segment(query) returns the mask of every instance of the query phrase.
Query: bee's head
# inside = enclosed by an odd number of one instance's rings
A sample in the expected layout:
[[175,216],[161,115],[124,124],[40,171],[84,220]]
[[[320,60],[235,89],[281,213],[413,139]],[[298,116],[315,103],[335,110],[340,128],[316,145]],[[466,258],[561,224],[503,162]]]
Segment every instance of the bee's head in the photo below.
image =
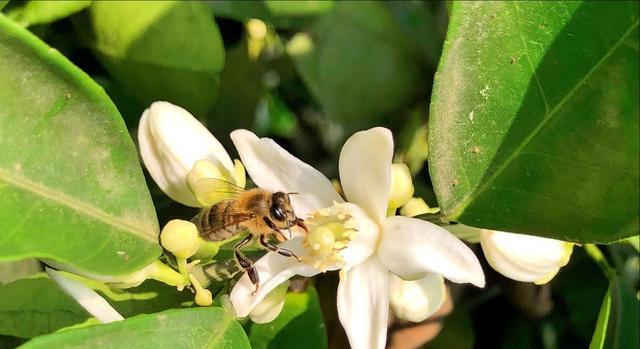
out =
[[282,222],[291,221],[295,219],[295,215],[291,206],[288,194],[281,192],[276,192],[272,194],[272,204],[270,210],[270,214],[272,219],[277,222]]
[[308,230],[304,222],[304,221],[296,216],[291,205],[289,195],[298,193],[293,193],[275,192],[272,196],[272,204],[270,210],[270,215],[275,224],[280,228],[289,230],[293,226],[300,226],[306,233]]

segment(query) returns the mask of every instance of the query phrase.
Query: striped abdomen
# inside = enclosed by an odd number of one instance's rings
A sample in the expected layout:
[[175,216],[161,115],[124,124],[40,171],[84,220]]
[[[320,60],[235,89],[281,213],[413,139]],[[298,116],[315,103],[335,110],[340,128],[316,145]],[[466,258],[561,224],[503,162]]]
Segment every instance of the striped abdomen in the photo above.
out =
[[251,217],[235,215],[233,208],[235,201],[230,200],[221,202],[207,209],[204,209],[199,216],[194,217],[194,223],[198,226],[200,235],[204,239],[211,241],[218,241],[227,239],[240,232],[246,229],[239,224],[250,219]]

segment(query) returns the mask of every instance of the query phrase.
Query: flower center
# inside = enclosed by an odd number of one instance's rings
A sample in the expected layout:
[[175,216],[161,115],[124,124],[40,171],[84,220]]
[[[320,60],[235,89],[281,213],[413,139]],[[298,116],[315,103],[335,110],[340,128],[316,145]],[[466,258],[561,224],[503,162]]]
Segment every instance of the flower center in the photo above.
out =
[[302,258],[303,262],[317,269],[324,271],[340,267],[345,264],[343,258],[340,253],[355,237],[357,233],[356,224],[356,220],[353,216],[349,214],[349,210],[342,204],[334,203],[334,205],[317,211],[311,214],[305,221],[309,229],[309,233],[305,238],[303,245],[306,253]]

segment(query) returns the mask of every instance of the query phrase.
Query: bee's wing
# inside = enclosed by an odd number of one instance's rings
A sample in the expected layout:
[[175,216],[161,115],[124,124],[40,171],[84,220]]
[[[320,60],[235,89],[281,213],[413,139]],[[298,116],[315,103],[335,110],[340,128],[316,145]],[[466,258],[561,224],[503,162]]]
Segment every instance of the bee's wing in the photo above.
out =
[[195,182],[196,190],[199,201],[213,205],[222,201],[234,199],[244,192],[245,192],[245,189],[227,181],[215,178],[201,178]]
[[[241,223],[249,220],[255,218],[255,215],[249,212],[235,212],[223,215],[216,215],[216,213],[209,211],[209,226],[207,227],[207,231],[203,232],[205,236],[209,233],[214,233],[222,231],[228,227],[236,226]],[[216,237],[211,237],[215,240]]]

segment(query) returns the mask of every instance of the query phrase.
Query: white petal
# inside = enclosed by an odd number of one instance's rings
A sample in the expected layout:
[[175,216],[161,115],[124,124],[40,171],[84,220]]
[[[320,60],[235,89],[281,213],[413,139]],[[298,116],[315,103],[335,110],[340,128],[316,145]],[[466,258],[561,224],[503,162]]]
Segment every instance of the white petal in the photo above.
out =
[[[295,275],[300,275],[308,277],[316,275],[320,272],[303,263],[299,262],[294,258],[281,256],[276,253],[269,252],[254,263],[260,279],[260,285],[258,291],[254,294],[255,287],[251,282],[247,274],[243,275],[234,286],[230,295],[230,299],[233,306],[238,317],[245,317],[276,287],[290,278]],[[279,247],[286,248],[299,255],[303,254],[302,237],[296,237],[284,243]]]
[[390,295],[390,304],[396,316],[404,320],[415,322],[420,322],[426,319],[435,313],[443,303],[446,297],[446,293],[444,279],[439,274],[428,273],[424,278],[413,281],[405,281],[394,275],[391,276]]
[[365,131],[357,132],[346,141],[340,154],[339,169],[342,188],[348,201],[357,204],[365,209],[379,225],[383,223],[386,213],[391,183],[391,165],[393,153],[393,141],[391,133],[388,129],[378,127]]
[[108,302],[94,291],[81,283],[75,280],[69,278],[51,268],[46,268],[46,271],[50,278],[56,282],[64,291],[66,293],[73,298],[88,312],[102,322],[106,323],[123,320],[123,317],[113,308],[108,303]]
[[322,173],[297,158],[285,150],[272,140],[268,138],[259,138],[249,130],[236,130],[231,133],[231,137],[245,167],[250,176],[259,187],[272,191],[297,192],[297,195],[291,195],[292,204],[298,216],[304,219],[311,212],[331,205],[335,202],[344,202],[331,183]]
[[345,330],[352,349],[384,349],[386,342],[389,302],[389,290],[390,274],[380,262],[377,257],[373,256],[365,262],[351,269],[346,275],[346,279],[340,280],[337,295],[337,305],[340,322]]
[[558,272],[558,270],[568,262],[572,244],[564,241],[527,235],[487,230],[483,230],[480,236],[480,242],[487,261],[495,270],[512,279],[525,282],[535,282],[546,279],[545,282]]
[[431,223],[418,219],[399,216],[395,216],[387,219],[383,229],[383,234],[378,253],[381,260],[390,271],[405,279],[418,279],[430,272],[439,274],[456,283],[471,283],[479,287],[484,287],[485,281],[483,271],[477,258],[471,250],[462,242],[443,228]]
[[234,174],[234,165],[224,148],[206,128],[186,110],[167,102],[154,102],[149,108],[145,110],[140,120],[138,131],[138,138],[141,156],[144,163],[153,179],[164,192],[173,199],[183,204],[194,207],[199,207],[200,205],[187,185],[186,179],[195,162],[199,160],[210,160],[214,165],[223,167],[230,174]]

